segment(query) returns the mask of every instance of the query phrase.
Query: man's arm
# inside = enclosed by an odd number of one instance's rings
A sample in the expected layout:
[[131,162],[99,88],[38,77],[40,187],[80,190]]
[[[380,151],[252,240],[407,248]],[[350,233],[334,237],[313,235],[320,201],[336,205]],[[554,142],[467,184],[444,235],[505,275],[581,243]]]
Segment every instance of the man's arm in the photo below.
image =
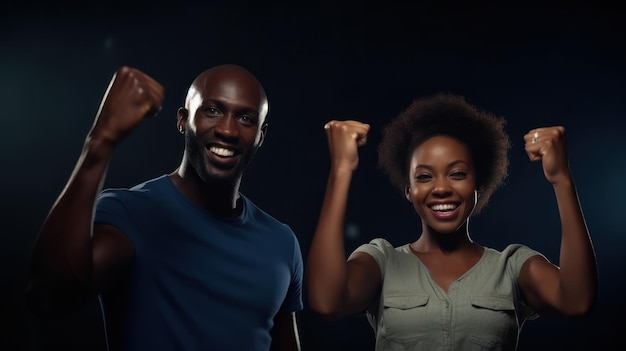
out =
[[[122,67],[114,75],[106,92],[94,123],[85,141],[81,155],[65,187],[57,199],[44,222],[36,241],[31,258],[28,292],[29,306],[37,313],[67,313],[79,307],[90,295],[94,287],[100,289],[105,281],[110,280],[109,268],[120,268],[131,260],[133,253],[132,243],[120,231],[110,226],[97,225],[94,230],[93,219],[96,199],[102,188],[108,164],[115,146],[128,135],[142,119],[156,114],[160,108],[163,94],[163,87],[151,78],[139,71],[128,67]],[[93,279],[106,278],[101,282]]]

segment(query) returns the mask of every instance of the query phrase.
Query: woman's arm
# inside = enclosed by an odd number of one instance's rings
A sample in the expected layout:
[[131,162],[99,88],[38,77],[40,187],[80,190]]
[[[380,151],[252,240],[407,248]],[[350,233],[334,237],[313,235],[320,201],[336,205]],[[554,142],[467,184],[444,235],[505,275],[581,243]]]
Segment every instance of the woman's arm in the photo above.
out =
[[574,183],[569,171],[565,139],[565,128],[561,126],[533,129],[525,137],[527,154],[532,161],[541,161],[546,179],[553,185],[560,217],[562,232],[559,265],[555,266],[546,261],[543,257],[537,256],[531,258],[523,265],[520,277],[520,285],[531,306],[541,313],[547,314],[552,313],[567,315],[585,315],[591,311],[596,299],[598,287],[597,269],[594,250],[582,212]]
[[316,312],[331,318],[338,318],[365,310],[375,296],[380,284],[380,271],[374,259],[366,254],[357,254],[347,263],[344,242],[344,222],[350,184],[353,172],[358,168],[358,147],[365,144],[369,126],[357,121],[331,121],[325,126],[331,157],[331,167],[320,215],[308,256],[306,271],[309,305]]

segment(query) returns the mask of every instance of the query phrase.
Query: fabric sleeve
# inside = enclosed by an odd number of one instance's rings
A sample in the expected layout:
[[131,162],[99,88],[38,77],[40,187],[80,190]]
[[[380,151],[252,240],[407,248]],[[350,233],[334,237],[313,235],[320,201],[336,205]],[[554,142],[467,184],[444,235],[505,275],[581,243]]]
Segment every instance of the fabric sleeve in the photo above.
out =
[[[509,268],[516,281],[519,281],[519,277],[523,264],[531,257],[538,255],[544,257],[541,253],[521,244],[511,244],[504,250],[509,258],[508,261]],[[535,311],[520,297],[519,301],[521,316],[524,319],[535,319],[539,317],[539,314]]]
[[123,201],[123,193],[124,192],[110,189],[101,192],[96,201],[96,209],[94,219],[94,223],[107,224],[113,225],[121,231],[127,234],[132,232],[131,227],[131,222],[129,219],[129,212]]
[[293,252],[291,276],[291,280],[287,294],[280,311],[287,312],[294,312],[302,310],[304,306],[302,297],[303,275],[303,259],[299,243],[297,238],[290,228],[288,232],[292,233],[293,241]]
[[390,250],[394,250],[394,247],[386,240],[381,238],[377,238],[372,240],[368,243],[360,246],[356,249],[353,252],[348,258],[349,261],[353,254],[357,252],[363,252],[372,256],[378,265],[381,272],[381,279],[384,279],[384,275],[388,253]]

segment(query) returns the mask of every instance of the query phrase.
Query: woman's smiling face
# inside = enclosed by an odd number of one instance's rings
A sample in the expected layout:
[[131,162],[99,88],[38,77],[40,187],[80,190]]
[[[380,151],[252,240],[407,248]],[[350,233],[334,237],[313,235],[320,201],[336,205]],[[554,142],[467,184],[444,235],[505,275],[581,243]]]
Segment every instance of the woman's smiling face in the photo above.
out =
[[465,144],[452,137],[440,135],[431,137],[421,144],[413,151],[409,165],[409,184],[406,188],[406,197],[413,205],[416,211],[421,218],[424,229],[440,233],[454,233],[464,225],[474,209],[476,204],[476,188],[474,164],[472,156]]

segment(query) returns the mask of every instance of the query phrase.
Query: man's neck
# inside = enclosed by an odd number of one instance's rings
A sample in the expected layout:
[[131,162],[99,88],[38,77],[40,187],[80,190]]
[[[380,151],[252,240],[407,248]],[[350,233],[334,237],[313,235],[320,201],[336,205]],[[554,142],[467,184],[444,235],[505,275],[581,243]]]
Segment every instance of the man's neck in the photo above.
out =
[[211,182],[204,181],[194,172],[181,172],[178,170],[168,175],[179,191],[191,201],[200,207],[218,216],[228,218],[233,218],[239,216],[243,210],[242,201],[239,195],[239,185],[240,181],[232,182],[217,181]]

